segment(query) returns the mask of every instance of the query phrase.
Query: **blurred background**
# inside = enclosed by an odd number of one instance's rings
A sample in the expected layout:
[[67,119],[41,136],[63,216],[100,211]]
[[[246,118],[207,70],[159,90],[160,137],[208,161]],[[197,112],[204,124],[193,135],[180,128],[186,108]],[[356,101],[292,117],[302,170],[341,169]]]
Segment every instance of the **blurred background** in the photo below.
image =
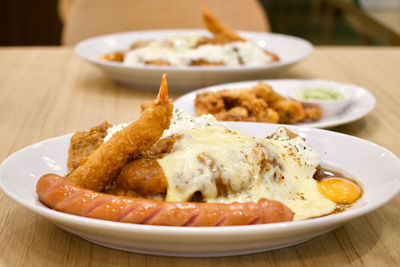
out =
[[[265,14],[270,31],[297,36],[310,41],[315,45],[372,45],[377,46],[400,45],[400,0],[260,0],[256,2]],[[133,5],[137,4],[152,3],[156,5],[161,1],[149,0],[114,0],[103,0],[99,1],[89,0],[39,0],[35,1],[23,0],[0,0],[0,46],[61,45],[71,45],[85,37],[90,37],[81,33],[78,37],[73,38],[69,37],[73,31],[79,31],[83,26],[97,24],[101,27],[101,21],[108,18],[104,15],[99,15],[102,9],[99,5],[104,5],[103,12],[107,13],[108,8],[113,9],[109,13],[115,17],[115,8],[120,3]],[[180,1],[163,0],[163,5],[171,4],[171,8]],[[98,34],[116,31],[106,27],[102,27],[108,29],[103,32],[99,31]],[[74,20],[79,21],[80,25],[74,29]],[[148,19],[152,20],[150,13],[144,14]],[[125,25],[120,31],[131,29]],[[230,5],[236,1],[225,1]],[[181,0],[184,1],[195,2],[198,0]],[[84,13],[86,7],[88,14]],[[136,27],[131,30],[141,29]],[[132,20],[136,16],[132,14]],[[229,24],[229,20],[224,20]],[[96,35],[95,30],[92,35]]]

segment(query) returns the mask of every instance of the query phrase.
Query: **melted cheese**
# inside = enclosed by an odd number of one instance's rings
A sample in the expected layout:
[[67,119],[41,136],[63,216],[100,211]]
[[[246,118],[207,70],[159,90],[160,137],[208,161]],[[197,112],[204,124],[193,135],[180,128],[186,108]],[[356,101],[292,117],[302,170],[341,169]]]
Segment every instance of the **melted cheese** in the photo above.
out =
[[173,66],[188,66],[193,62],[199,60],[204,60],[208,62],[218,63],[227,66],[237,66],[241,65],[252,66],[258,66],[265,65],[273,61],[271,56],[265,53],[258,45],[251,42],[234,42],[223,45],[219,45],[207,44],[196,47],[195,46],[200,36],[190,36],[184,37],[180,36],[178,37],[172,37],[164,41],[152,41],[146,46],[129,51],[124,58],[123,65],[133,66],[142,65],[149,61],[159,61],[168,62]]
[[171,153],[158,160],[168,180],[168,185],[166,201],[189,201],[195,192],[200,191],[206,202],[219,202],[223,203],[257,201],[262,198],[280,201],[286,205],[295,212],[295,220],[309,218],[324,215],[334,211],[336,204],[319,193],[317,183],[312,177],[319,163],[319,155],[306,145],[300,137],[290,139],[284,128],[280,128],[273,139],[261,140],[218,125],[213,125],[209,127],[189,129],[182,132],[182,138],[176,142]]

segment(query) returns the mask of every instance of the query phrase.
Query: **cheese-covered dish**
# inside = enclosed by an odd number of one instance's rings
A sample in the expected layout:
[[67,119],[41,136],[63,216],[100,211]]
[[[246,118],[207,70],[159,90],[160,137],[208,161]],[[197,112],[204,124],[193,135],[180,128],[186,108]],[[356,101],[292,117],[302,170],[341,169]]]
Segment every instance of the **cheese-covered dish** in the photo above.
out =
[[[167,201],[176,202],[199,201],[211,203],[256,202],[263,198],[282,202],[294,212],[294,219],[298,220],[316,217],[330,214],[357,200],[361,194],[361,189],[356,183],[343,177],[337,178],[338,182],[326,183],[327,179],[316,178],[320,172],[320,155],[307,145],[305,140],[282,127],[278,128],[271,138],[259,139],[228,128],[223,124],[219,123],[210,115],[204,115],[200,117],[192,117],[175,108],[170,127],[155,146],[158,151],[144,155],[133,164],[128,173],[123,170],[117,180],[117,187],[121,186],[128,190],[144,193],[132,184],[144,179],[156,181],[153,185],[157,190],[146,193],[152,198],[159,197]],[[107,139],[116,131],[125,126],[123,124],[109,129]],[[122,192],[110,187],[109,192],[114,193]],[[332,193],[339,185],[344,190]],[[351,200],[340,201],[343,196]],[[137,168],[146,168],[151,170],[144,171]],[[164,140],[168,140],[166,147]]]
[[211,44],[197,45],[202,36],[174,36],[161,41],[148,41],[145,46],[131,50],[125,53],[123,64],[129,66],[146,65],[158,65],[181,66],[202,65],[247,66],[260,66],[268,64],[274,61],[273,57],[256,44],[249,41],[238,41],[225,44]]
[[306,219],[325,215],[338,211],[355,202],[361,195],[361,188],[353,181],[333,172],[329,173],[320,166],[320,157],[301,137],[285,128],[278,128],[272,136],[265,138],[258,138],[241,133],[218,123],[210,114],[196,118],[175,109],[169,97],[166,78],[164,74],[157,98],[142,105],[142,114],[138,119],[126,125],[112,126],[106,122],[87,131],[75,133],[71,138],[68,160],[69,174],[65,177],[50,173],[44,174],[36,183],[36,191],[41,202],[54,209],[76,215],[105,220],[139,224],[173,226],[228,226],[272,223]]
[[163,40],[138,40],[132,44],[128,51],[111,53],[100,56],[104,60],[123,62],[122,65],[131,66],[152,65],[167,66],[260,66],[269,64],[275,61],[279,61],[279,57],[275,54],[262,48],[255,43],[244,39],[235,33],[235,31],[226,26],[207,10],[203,8],[203,18],[206,28],[214,35],[211,37],[194,35],[184,36],[172,36]]

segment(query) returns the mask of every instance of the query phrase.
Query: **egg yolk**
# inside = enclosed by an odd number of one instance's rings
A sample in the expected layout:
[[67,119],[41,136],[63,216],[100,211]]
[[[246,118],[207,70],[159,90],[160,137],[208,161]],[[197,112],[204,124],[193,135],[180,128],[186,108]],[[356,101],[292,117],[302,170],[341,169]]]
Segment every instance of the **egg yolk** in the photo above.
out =
[[318,186],[319,192],[327,198],[338,204],[350,204],[354,202],[361,197],[361,190],[359,186],[352,182],[348,180],[339,178],[328,178],[318,182]]

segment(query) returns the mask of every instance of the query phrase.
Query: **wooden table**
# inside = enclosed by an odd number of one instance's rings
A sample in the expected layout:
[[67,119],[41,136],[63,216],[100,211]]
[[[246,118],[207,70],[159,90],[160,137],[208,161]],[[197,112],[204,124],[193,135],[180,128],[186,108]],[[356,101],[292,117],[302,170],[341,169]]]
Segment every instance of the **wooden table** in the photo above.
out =
[[[353,220],[334,231],[299,245],[268,252],[242,256],[219,258],[175,258],[144,255],[119,251],[95,245],[60,229],[42,218],[16,204],[0,191],[0,266],[118,266],[122,265],[147,266],[202,266],[206,265],[225,266],[323,266],[331,265],[382,266],[400,266],[400,195],[383,207],[363,217]],[[78,58],[71,48],[0,48],[0,161],[23,147],[44,139],[88,128],[107,119],[114,124],[135,119],[139,114],[139,104],[154,97],[154,93],[120,87],[94,67]],[[376,108],[364,118],[352,123],[336,127],[331,130],[360,137],[386,147],[400,156],[400,48],[330,47],[318,47],[313,55],[303,62],[280,74],[277,78],[321,78],[357,84],[373,92],[377,100]],[[171,94],[175,98],[179,95]]]

